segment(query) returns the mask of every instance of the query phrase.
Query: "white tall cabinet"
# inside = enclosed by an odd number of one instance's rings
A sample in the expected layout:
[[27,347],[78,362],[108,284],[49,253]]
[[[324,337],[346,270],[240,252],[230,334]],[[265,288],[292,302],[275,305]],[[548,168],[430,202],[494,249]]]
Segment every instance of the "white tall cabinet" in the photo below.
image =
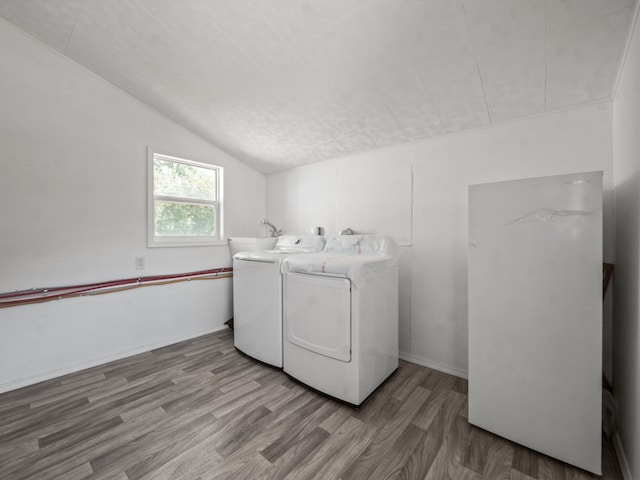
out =
[[555,458],[597,474],[601,473],[602,291],[602,171],[469,186],[469,419],[470,423]]

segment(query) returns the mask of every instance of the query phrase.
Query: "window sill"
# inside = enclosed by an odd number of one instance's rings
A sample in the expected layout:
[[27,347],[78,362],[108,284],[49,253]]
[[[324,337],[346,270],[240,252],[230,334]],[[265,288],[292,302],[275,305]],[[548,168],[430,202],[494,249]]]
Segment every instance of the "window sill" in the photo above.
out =
[[147,244],[149,248],[165,248],[188,247],[196,247],[227,246],[228,244],[226,240],[200,241],[190,241],[170,240],[165,241],[151,241]]

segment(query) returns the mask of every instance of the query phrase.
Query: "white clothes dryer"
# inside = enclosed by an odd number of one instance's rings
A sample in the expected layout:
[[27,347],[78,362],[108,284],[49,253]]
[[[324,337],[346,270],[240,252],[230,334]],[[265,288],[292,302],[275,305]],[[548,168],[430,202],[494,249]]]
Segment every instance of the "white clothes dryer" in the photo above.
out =
[[283,368],[287,374],[312,388],[350,404],[359,405],[389,376],[398,368],[398,256],[396,243],[389,237],[373,235],[330,236],[323,252],[313,255],[299,255],[285,259],[282,266],[284,281],[284,313]]
[[237,253],[233,257],[233,296],[234,318],[234,345],[240,351],[260,361],[282,369],[282,331],[282,289],[281,262],[290,255],[322,251],[326,240],[321,236],[287,236],[279,237],[274,248],[270,250]]

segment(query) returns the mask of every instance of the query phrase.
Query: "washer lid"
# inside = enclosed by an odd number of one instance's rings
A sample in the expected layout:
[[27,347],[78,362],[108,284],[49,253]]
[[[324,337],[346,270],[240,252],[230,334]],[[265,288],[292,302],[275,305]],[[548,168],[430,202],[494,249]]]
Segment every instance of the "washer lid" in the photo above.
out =
[[306,235],[300,236],[288,235],[279,237],[274,248],[270,250],[265,250],[250,252],[240,252],[233,256],[234,259],[253,261],[264,261],[271,262],[280,261],[288,255],[310,253],[322,251],[325,245],[325,241],[324,237],[315,235]]
[[309,252],[321,251],[325,246],[325,240],[323,236],[317,235],[286,235],[278,237],[276,244],[273,250],[296,251],[303,250]]
[[349,277],[356,286],[360,286],[365,283],[380,270],[390,269],[398,264],[397,246],[391,237],[376,235],[355,235],[353,236],[338,236],[329,238],[326,247],[322,252],[310,255],[298,255],[286,258],[282,265],[282,273],[293,272],[321,275],[336,275]]

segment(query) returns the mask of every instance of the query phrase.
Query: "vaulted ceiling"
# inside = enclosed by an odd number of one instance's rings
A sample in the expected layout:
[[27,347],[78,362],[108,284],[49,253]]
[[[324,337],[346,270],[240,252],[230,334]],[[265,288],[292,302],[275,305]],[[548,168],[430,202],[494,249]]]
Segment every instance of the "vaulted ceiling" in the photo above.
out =
[[623,48],[635,0],[0,0],[0,15],[58,51],[194,131],[264,173],[367,150],[509,120],[610,97]]

